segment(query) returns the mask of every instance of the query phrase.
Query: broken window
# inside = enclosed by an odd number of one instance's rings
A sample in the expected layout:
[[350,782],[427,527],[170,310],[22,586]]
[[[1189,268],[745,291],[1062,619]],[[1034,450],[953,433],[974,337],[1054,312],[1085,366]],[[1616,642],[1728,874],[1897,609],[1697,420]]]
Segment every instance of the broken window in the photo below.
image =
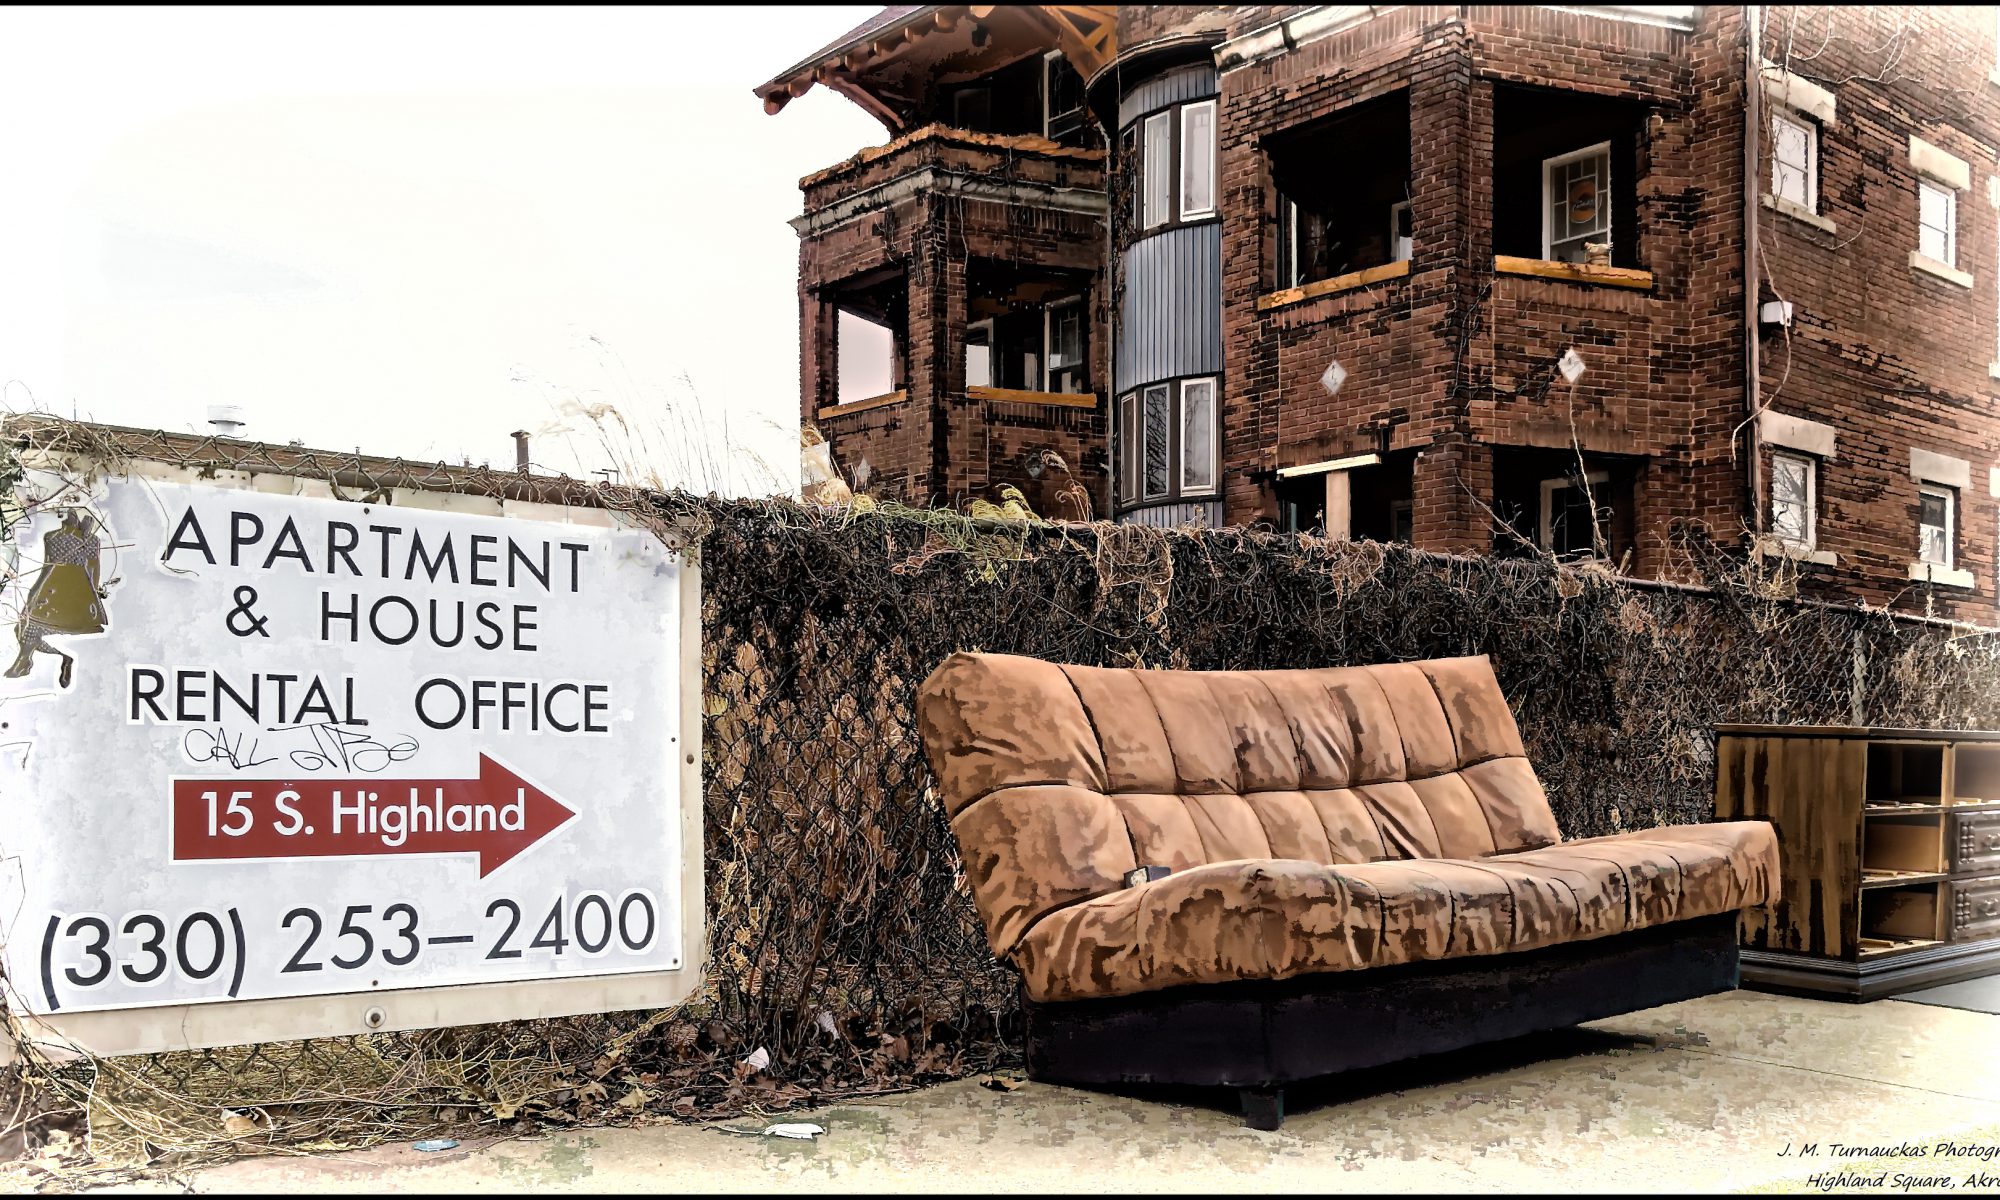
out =
[[1814,549],[1816,533],[1816,460],[1800,455],[1778,452],[1773,455],[1770,503],[1770,529],[1779,539],[1798,549],[1809,550]]
[[1079,140],[1085,132],[1086,122],[1083,80],[1060,51],[1050,51],[1044,56],[1042,85],[1043,107],[1043,135],[1049,139],[1067,143]]
[[1919,524],[1919,561],[1948,569],[1954,566],[1955,520],[1956,494],[1954,489],[1924,484],[1920,489]]
[[1269,169],[1278,198],[1274,287],[1283,289],[1409,258],[1413,228],[1413,208],[1409,191],[1409,117],[1406,91],[1346,108],[1328,119],[1277,134],[1269,140]]
[[948,121],[952,127],[966,131],[1007,135],[1049,135],[1044,97],[1046,66],[1042,59],[1030,56],[979,77],[941,88],[932,104],[935,115],[927,119]]
[[1612,519],[1611,507],[1598,501],[1594,492],[1610,482],[1608,473],[1593,470],[1582,475],[1542,481],[1538,545],[1560,558],[1597,557],[1601,546],[1608,545],[1606,531]]
[[1771,119],[1772,158],[1771,192],[1774,198],[1787,201],[1809,212],[1817,213],[1818,126],[1807,118],[1796,114],[1773,111]]
[[1493,531],[1493,552],[1501,557],[1544,552],[1564,558],[1607,557],[1612,564],[1620,564],[1633,549],[1637,531],[1636,480],[1644,459],[1590,455],[1580,469],[1575,452],[1511,447],[1494,447],[1494,487],[1492,511],[1502,524]]
[[1495,87],[1493,161],[1494,250],[1497,255],[1583,263],[1591,261],[1591,246],[1604,247],[1611,266],[1640,266],[1636,204],[1637,148],[1642,140],[1645,108],[1628,102],[1546,88],[1499,86]]

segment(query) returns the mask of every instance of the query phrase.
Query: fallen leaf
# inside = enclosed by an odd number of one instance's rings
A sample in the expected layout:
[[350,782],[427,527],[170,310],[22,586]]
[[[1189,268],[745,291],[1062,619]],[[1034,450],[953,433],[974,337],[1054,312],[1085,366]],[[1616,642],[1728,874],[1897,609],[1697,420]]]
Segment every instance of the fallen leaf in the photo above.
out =
[[644,1108],[650,1100],[649,1094],[642,1088],[635,1085],[615,1102],[615,1106],[630,1111]]
[[997,1091],[1010,1092],[1018,1090],[1025,1086],[1027,1081],[1023,1079],[994,1075],[987,1075],[980,1079],[981,1086]]

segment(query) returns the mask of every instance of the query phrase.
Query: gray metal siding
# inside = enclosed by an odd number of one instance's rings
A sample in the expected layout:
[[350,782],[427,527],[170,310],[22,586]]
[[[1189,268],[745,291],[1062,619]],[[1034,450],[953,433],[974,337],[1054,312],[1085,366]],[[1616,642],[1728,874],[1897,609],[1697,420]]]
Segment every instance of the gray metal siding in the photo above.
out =
[[1137,85],[1121,100],[1118,117],[1120,129],[1142,114],[1181,101],[1210,97],[1218,93],[1217,73],[1211,65],[1195,64],[1175,69]]
[[1124,292],[1119,314],[1119,342],[1115,359],[1115,390],[1119,395],[1140,384],[1187,375],[1219,374],[1222,368],[1220,222],[1213,221],[1169,230],[1143,238],[1126,249],[1122,258]]
[[1156,504],[1119,514],[1118,523],[1133,524],[1156,528],[1169,529],[1192,525],[1210,528],[1222,528],[1222,506],[1220,500],[1202,500],[1188,502]]

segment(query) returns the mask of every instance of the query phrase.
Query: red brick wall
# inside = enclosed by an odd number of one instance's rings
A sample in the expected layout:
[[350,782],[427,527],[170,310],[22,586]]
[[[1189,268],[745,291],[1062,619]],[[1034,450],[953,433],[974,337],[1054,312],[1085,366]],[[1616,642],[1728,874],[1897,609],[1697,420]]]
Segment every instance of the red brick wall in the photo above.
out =
[[[1921,607],[1923,590],[1906,579],[1916,553],[1918,485],[1909,472],[1911,446],[1969,460],[1972,485],[1960,493],[1957,565],[1975,573],[1977,590],[1936,589],[1940,608],[1990,623],[1995,619],[1994,548],[1999,513],[1988,489],[1988,468],[2000,461],[2000,406],[1988,368],[1996,353],[1996,218],[1987,196],[1994,165],[2000,89],[1986,78],[1996,59],[1991,9],[1906,8],[1766,9],[1765,56],[1789,66],[1834,93],[1837,119],[1821,136],[1820,214],[1836,225],[1832,234],[1770,208],[1759,211],[1764,296],[1781,296],[1795,304],[1793,329],[1762,336],[1761,399],[1777,411],[1835,425],[1838,453],[1820,472],[1819,548],[1836,553],[1839,565],[1805,570],[1808,589]],[[1969,290],[1911,268],[1907,257],[1917,243],[1916,173],[1908,155],[1912,133],[1970,163],[1971,187],[1958,194],[1957,266],[1975,277]],[[1768,164],[1760,171],[1755,190],[1768,189]]]

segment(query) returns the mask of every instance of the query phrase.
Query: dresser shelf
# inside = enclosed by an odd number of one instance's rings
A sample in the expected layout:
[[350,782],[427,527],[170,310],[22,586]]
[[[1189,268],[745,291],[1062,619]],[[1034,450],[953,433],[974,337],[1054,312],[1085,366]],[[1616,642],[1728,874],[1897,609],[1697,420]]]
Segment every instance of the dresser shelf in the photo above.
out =
[[1746,910],[1741,920],[1743,980],[1746,986],[1866,1000],[2000,970],[2000,732],[1851,727],[1724,725],[1717,728],[1716,818],[1770,820],[1780,845],[1780,893],[1771,903]]

